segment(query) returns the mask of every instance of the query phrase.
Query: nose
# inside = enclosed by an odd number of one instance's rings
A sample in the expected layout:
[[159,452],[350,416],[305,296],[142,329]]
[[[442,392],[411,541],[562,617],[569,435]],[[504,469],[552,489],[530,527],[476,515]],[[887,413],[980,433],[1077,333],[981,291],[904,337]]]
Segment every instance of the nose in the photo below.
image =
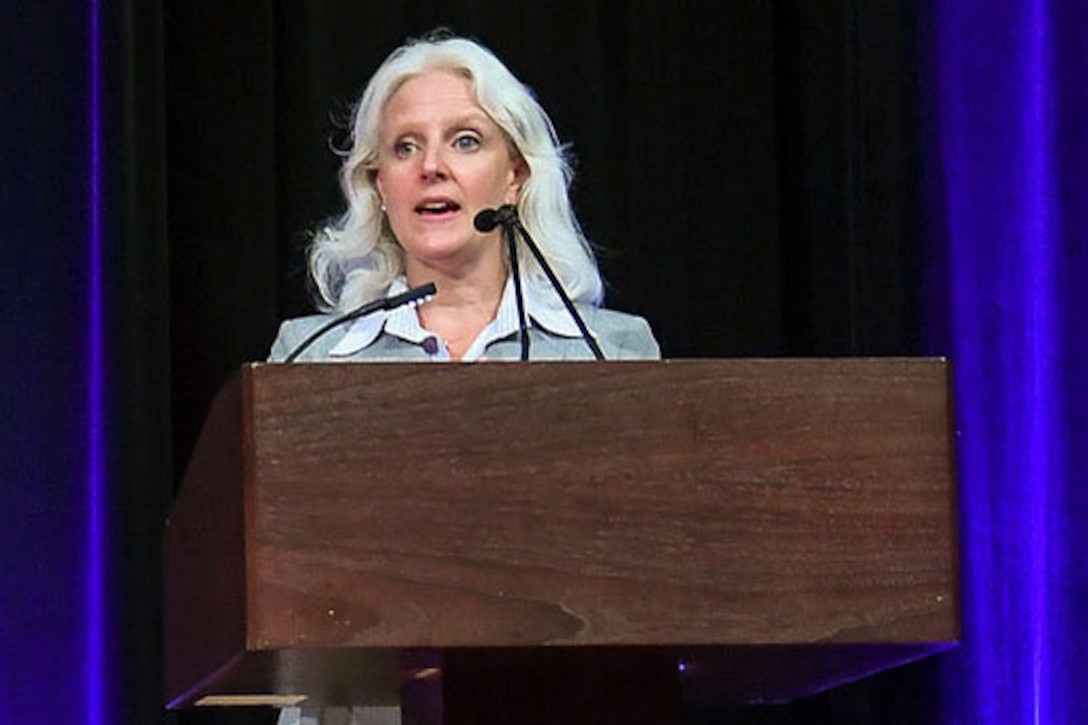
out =
[[433,181],[445,179],[448,175],[448,171],[444,154],[442,148],[436,145],[429,145],[423,155],[422,160],[421,172],[424,179]]

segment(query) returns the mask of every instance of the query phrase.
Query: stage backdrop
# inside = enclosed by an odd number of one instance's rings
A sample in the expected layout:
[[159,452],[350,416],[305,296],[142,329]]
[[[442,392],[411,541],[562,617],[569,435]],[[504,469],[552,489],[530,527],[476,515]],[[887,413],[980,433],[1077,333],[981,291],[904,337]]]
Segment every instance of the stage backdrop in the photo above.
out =
[[[404,39],[443,25],[487,43],[537,94],[575,156],[575,207],[590,238],[600,247],[609,305],[648,316],[667,356],[921,354],[920,271],[924,164],[916,19],[910,3],[838,1],[805,8],[772,2],[589,4],[491,2],[370,4],[341,2],[263,4],[167,2],[164,22],[168,147],[169,239],[175,471],[184,465],[213,392],[242,361],[265,357],[279,319],[311,311],[303,254],[308,232],[342,210],[336,176],[350,110],[373,70]],[[927,720],[927,698],[920,695],[933,670],[926,665],[791,707],[729,713],[733,721],[850,721],[878,712],[882,722]],[[725,711],[692,712],[693,721],[713,721]]]
[[396,3],[174,0],[42,1],[0,14],[4,261],[0,291],[10,365],[4,368],[2,588],[0,718],[3,722],[268,722],[268,712],[167,715],[161,711],[158,531],[211,397],[239,363],[265,357],[279,319],[308,311],[303,253],[307,232],[340,210],[331,145],[343,144],[346,112],[379,61],[406,37],[444,25],[489,44],[538,94],[577,159],[574,197],[583,225],[601,249],[610,305],[648,316],[668,356],[955,354],[963,452],[967,645],[961,652],[785,707],[692,710],[690,722],[1061,722],[1085,705],[1074,676],[1085,669],[1083,530],[1085,499],[1076,475],[1084,461],[1086,344],[1079,323],[1088,272],[1084,238],[1085,103],[1079,91],[1087,13],[1057,0],[917,4],[906,0],[833,0],[804,7],[780,1],[547,5],[491,0]]

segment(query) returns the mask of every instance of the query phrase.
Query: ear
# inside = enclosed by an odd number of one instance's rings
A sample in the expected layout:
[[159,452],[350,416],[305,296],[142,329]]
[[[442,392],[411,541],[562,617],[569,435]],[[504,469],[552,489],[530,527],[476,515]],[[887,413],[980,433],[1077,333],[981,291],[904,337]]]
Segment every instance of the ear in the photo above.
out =
[[514,160],[514,166],[512,171],[510,185],[506,196],[505,203],[513,204],[517,203],[523,186],[530,174],[530,170],[524,159],[519,156]]
[[383,207],[385,206],[385,196],[384,192],[380,178],[379,171],[375,169],[374,174],[374,184],[378,193],[380,202]]

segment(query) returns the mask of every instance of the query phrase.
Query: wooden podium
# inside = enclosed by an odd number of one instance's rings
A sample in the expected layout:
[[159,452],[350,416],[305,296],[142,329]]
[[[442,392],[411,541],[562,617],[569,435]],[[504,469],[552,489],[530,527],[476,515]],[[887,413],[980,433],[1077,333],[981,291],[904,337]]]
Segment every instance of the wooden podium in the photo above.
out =
[[171,708],[200,704],[393,704],[417,682],[442,682],[446,689],[483,677],[492,689],[500,676],[574,684],[585,674],[658,673],[687,700],[781,701],[812,693],[954,645],[960,633],[950,369],[944,360],[887,358],[443,365],[381,364],[246,365],[218,395],[164,531],[166,700]]

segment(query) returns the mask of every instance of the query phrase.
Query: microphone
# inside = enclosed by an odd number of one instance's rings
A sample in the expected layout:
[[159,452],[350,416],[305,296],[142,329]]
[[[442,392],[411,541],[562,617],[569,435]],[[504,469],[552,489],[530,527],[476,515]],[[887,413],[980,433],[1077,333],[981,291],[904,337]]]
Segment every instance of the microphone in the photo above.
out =
[[530,343],[518,258],[516,235],[517,212],[516,207],[510,204],[505,204],[496,209],[484,209],[474,216],[474,226],[480,233],[488,233],[502,224],[510,262],[511,274],[513,279],[519,326],[520,360],[528,362],[530,351]]
[[304,351],[317,340],[333,329],[345,323],[371,314],[383,310],[392,310],[407,304],[417,306],[426,302],[436,293],[436,285],[432,282],[408,290],[399,294],[365,303],[325,324],[309,336],[301,343],[284,359],[284,363],[291,363]]
[[527,359],[527,335],[525,330],[519,281],[516,270],[516,256],[514,240],[514,230],[518,232],[539,264],[581,333],[584,341],[598,361],[606,360],[603,352],[593,338],[583,320],[538,246],[520,220],[516,206],[511,204],[505,204],[495,209],[485,209],[476,214],[474,221],[475,228],[482,233],[491,232],[498,224],[504,226],[511,249],[511,265],[515,278],[515,285],[518,296],[520,321],[523,326],[521,332],[523,342],[522,359]]
[[488,233],[492,231],[501,224],[505,225],[518,223],[518,216],[516,207],[511,204],[505,204],[496,209],[485,208],[474,216],[474,225],[477,230],[482,233]]
[[485,208],[474,216],[474,226],[476,230],[482,233],[488,233],[494,230],[499,223],[498,218],[498,213],[496,209]]

